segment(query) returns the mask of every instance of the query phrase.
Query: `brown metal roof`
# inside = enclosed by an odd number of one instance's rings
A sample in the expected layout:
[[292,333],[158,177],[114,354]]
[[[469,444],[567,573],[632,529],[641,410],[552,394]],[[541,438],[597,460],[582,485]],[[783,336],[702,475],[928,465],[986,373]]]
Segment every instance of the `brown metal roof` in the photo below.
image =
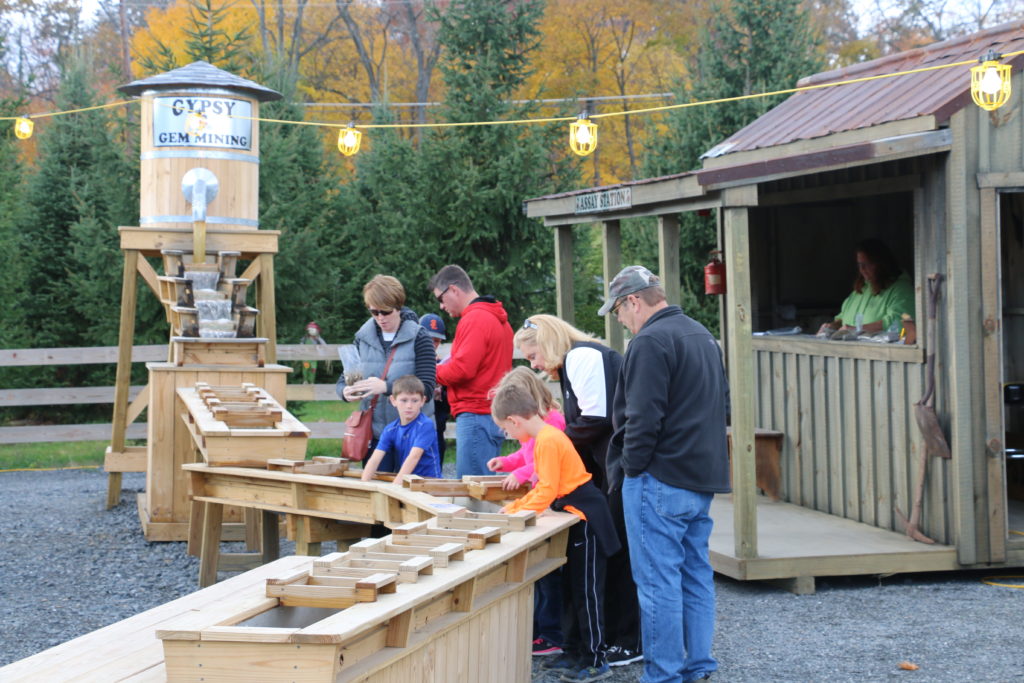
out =
[[[884,123],[931,115],[941,124],[958,110],[971,103],[969,65],[965,65],[796,93],[710,151],[706,156],[719,156],[821,137],[834,133],[859,129]],[[832,71],[820,73],[801,80],[798,86],[836,82],[978,59],[991,48],[1001,54],[1024,50],[1024,22],[1016,21],[992,29]],[[1005,60],[1013,65],[1015,71],[1024,65],[1024,54]]]

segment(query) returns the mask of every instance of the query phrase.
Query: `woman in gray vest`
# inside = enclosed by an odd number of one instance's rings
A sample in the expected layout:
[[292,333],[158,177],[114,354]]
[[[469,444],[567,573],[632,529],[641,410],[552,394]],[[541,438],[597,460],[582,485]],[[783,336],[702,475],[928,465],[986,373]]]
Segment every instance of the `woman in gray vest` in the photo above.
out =
[[[363,288],[364,301],[371,317],[356,333],[354,343],[360,357],[363,379],[348,386],[343,372],[336,385],[336,392],[343,401],[361,400],[360,410],[368,410],[374,396],[378,396],[373,416],[373,436],[363,462],[371,454],[385,426],[398,418],[398,413],[388,400],[395,379],[404,375],[414,374],[423,382],[428,400],[422,412],[432,417],[434,408],[432,399],[436,378],[436,359],[433,345],[414,312],[404,306],[406,297],[404,288],[398,279],[385,275],[375,275]],[[387,457],[379,464],[378,471],[396,472],[398,466]],[[393,355],[385,375],[384,370],[393,351]]]

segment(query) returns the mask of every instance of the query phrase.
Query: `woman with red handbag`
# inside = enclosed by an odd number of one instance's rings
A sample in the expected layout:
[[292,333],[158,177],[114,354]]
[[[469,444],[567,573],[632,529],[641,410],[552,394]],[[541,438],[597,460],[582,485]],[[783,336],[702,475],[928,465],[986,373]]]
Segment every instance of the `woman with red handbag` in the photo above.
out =
[[[343,372],[336,385],[336,391],[343,401],[361,400],[360,409],[346,423],[346,436],[343,440],[343,455],[351,459],[367,460],[385,426],[398,418],[397,412],[387,399],[395,378],[414,373],[423,383],[428,396],[432,396],[436,378],[436,359],[433,345],[414,312],[404,306],[406,298],[404,287],[395,277],[377,274],[363,288],[364,301],[371,317],[356,333],[354,343],[361,362],[363,379],[348,386]],[[397,472],[396,462],[381,462],[377,470],[383,472]],[[422,412],[432,417],[434,408],[432,399],[424,407]]]

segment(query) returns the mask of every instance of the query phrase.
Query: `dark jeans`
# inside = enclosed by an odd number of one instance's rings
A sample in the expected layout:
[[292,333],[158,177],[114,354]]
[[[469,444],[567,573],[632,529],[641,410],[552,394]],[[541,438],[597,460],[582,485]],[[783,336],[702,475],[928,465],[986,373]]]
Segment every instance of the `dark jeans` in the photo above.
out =
[[605,617],[607,642],[609,646],[615,646],[637,652],[642,651],[641,625],[639,604],[629,556],[628,540],[623,511],[621,488],[608,493],[609,507],[614,525],[622,547],[618,552],[607,558],[605,598]]
[[562,588],[562,570],[560,568],[543,577],[535,583],[534,618],[534,626],[533,630],[534,638],[543,638],[555,645],[561,646],[563,641],[562,629],[561,624],[563,603]]

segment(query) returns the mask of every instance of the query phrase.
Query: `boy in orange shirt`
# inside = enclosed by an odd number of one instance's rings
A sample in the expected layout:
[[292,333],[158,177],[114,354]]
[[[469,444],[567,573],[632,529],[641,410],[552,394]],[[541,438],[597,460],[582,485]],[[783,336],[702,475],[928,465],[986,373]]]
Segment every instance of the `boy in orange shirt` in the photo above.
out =
[[571,612],[576,619],[578,638],[570,638],[564,654],[551,663],[547,670],[564,669],[561,680],[582,683],[603,679],[611,674],[605,655],[603,601],[606,557],[615,553],[620,547],[605,497],[595,485],[568,437],[561,431],[545,423],[536,399],[519,384],[503,380],[496,389],[492,401],[492,418],[511,438],[523,441],[534,438],[534,466],[538,479],[534,488],[523,497],[505,506],[501,511],[509,513],[527,509],[540,513],[550,508],[575,514],[581,521],[570,528],[567,549],[566,579],[567,593],[571,598]]

